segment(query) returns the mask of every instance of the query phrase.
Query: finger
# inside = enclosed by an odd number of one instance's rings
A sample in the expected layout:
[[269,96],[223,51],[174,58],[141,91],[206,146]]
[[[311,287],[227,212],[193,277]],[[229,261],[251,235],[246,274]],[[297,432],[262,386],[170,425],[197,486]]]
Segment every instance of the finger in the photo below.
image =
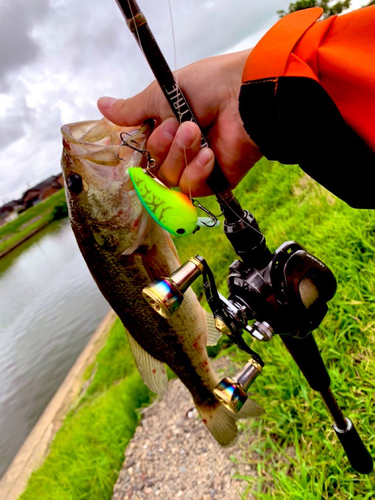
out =
[[200,148],[201,138],[201,134],[198,126],[191,122],[184,122],[179,128],[174,139],[173,140],[169,152],[166,157],[158,172],[159,177],[170,186],[178,186],[183,170],[198,153]]
[[156,167],[153,173],[157,174],[157,169],[165,160],[168,154],[175,136],[179,127],[179,121],[174,117],[170,117],[165,120],[161,125],[155,128],[150,137],[147,144],[147,148],[150,153],[151,157],[156,160]]
[[117,125],[126,126],[138,125],[151,117],[158,121],[162,121],[173,114],[161,90],[155,81],[144,90],[135,96],[128,99],[117,99],[110,97],[101,97],[97,103],[99,111],[109,120]]
[[212,150],[206,147],[201,149],[198,154],[186,167],[181,176],[179,186],[182,192],[188,195],[191,195],[196,197],[203,196],[207,196],[212,194],[212,191],[206,183],[207,179],[213,171],[215,158]]

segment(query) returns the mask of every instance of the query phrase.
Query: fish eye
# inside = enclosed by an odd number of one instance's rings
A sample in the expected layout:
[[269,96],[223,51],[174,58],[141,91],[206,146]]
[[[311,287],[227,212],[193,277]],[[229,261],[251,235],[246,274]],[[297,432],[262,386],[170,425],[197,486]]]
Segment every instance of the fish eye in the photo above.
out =
[[83,184],[81,176],[75,173],[73,173],[67,177],[67,186],[69,190],[70,191],[76,194],[78,194],[82,191],[83,187]]

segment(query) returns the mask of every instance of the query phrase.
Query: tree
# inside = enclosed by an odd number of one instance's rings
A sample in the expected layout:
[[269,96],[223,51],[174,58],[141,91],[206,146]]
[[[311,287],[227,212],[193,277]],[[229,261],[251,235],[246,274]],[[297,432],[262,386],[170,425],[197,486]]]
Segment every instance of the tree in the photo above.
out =
[[333,15],[339,14],[350,7],[351,0],[347,0],[339,1],[330,6],[331,0],[298,0],[295,2],[289,4],[288,11],[282,10],[276,11],[280,18],[290,13],[301,10],[314,7],[319,7],[323,8],[323,20]]

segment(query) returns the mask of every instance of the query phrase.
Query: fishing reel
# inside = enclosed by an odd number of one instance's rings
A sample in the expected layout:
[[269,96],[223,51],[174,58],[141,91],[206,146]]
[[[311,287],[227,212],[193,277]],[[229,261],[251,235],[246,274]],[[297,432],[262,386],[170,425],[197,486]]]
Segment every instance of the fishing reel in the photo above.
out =
[[[242,336],[243,332],[248,331],[256,340],[269,341],[275,333],[279,335],[313,390],[319,391],[334,420],[333,427],[354,469],[360,473],[369,474],[373,469],[372,458],[350,420],[345,418],[330,389],[330,379],[312,332],[321,322],[327,312],[327,303],[335,294],[336,282],[332,272],[318,259],[309,253],[298,243],[286,242],[272,254],[268,249],[254,217],[243,209],[234,196],[217,161],[207,182],[215,195],[225,219],[224,231],[240,259],[231,264],[228,281],[229,295],[227,299],[218,293],[212,272],[204,259],[199,256],[192,257],[169,277],[159,279],[144,289],[144,297],[158,313],[169,318],[181,304],[185,291],[199,276],[203,276],[206,297],[213,313],[217,329],[250,355],[250,360],[235,378],[223,378],[214,391],[216,397],[233,412],[240,410],[247,398],[247,390],[261,371],[264,364],[260,356],[247,345]],[[191,120],[198,124],[189,104],[178,85],[149,28],[146,19],[135,0],[116,0],[127,22],[148,61],[172,111],[180,121]],[[186,222],[185,216],[175,219],[173,210],[171,220],[165,221],[161,213],[156,214],[147,197],[138,189],[145,207],[158,223],[174,234],[180,235],[195,231],[196,214],[189,206],[189,212],[193,224],[181,227],[181,221]],[[208,212],[213,223],[203,221],[203,225],[211,227],[217,223]],[[207,147],[208,143],[202,133],[200,146]],[[252,325],[247,324],[253,319]]]
[[204,258],[198,255],[189,259],[168,277],[164,277],[156,280],[143,290],[143,294],[148,303],[163,317],[168,318],[172,316],[182,302],[184,293],[197,278],[202,275],[206,298],[215,319],[215,326],[222,334],[226,334],[233,343],[251,356],[248,362],[235,378],[225,377],[214,390],[214,394],[220,402],[233,412],[239,412],[247,398],[247,391],[262,370],[264,363],[260,356],[250,348],[242,337],[245,330],[256,340],[267,342],[276,334],[301,338],[305,337],[321,323],[327,311],[327,302],[334,296],[336,289],[336,281],[333,274],[325,264],[309,253],[300,245],[294,241],[285,242],[272,254],[266,246],[265,239],[252,215],[245,211],[243,217],[233,223],[224,222],[224,230],[241,260],[235,260],[229,268],[228,285],[229,294],[227,299],[218,292],[213,274]]
[[336,281],[334,275],[326,265],[294,241],[284,242],[272,255],[253,215],[243,210],[243,215],[233,221],[224,221],[224,231],[240,259],[233,262],[229,268],[228,285],[228,298],[223,297],[217,290],[213,274],[204,258],[198,255],[191,258],[169,276],[156,280],[143,290],[143,295],[152,307],[165,318],[171,317],[183,301],[184,293],[199,276],[203,277],[205,295],[215,319],[215,325],[221,334],[226,334],[233,343],[250,355],[249,360],[241,371],[234,377],[224,377],[213,390],[215,396],[226,408],[235,413],[239,412],[247,400],[247,393],[251,385],[261,372],[264,364],[260,356],[250,348],[243,338],[244,331],[248,332],[254,339],[267,342],[277,333],[283,342],[312,389],[320,393],[334,421],[333,428],[345,451],[352,467],[360,473],[369,474],[373,469],[373,460],[351,420],[344,416],[330,388],[330,378],[312,332],[322,321],[327,311],[327,302],[333,298],[336,290]]

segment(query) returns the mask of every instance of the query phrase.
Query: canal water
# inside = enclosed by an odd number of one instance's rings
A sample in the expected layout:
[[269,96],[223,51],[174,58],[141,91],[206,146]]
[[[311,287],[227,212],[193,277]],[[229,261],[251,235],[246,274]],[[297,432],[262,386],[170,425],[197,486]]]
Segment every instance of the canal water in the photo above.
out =
[[12,252],[0,260],[0,478],[6,469],[100,322],[110,308],[99,292],[80,254],[68,221],[65,219],[51,224]]

